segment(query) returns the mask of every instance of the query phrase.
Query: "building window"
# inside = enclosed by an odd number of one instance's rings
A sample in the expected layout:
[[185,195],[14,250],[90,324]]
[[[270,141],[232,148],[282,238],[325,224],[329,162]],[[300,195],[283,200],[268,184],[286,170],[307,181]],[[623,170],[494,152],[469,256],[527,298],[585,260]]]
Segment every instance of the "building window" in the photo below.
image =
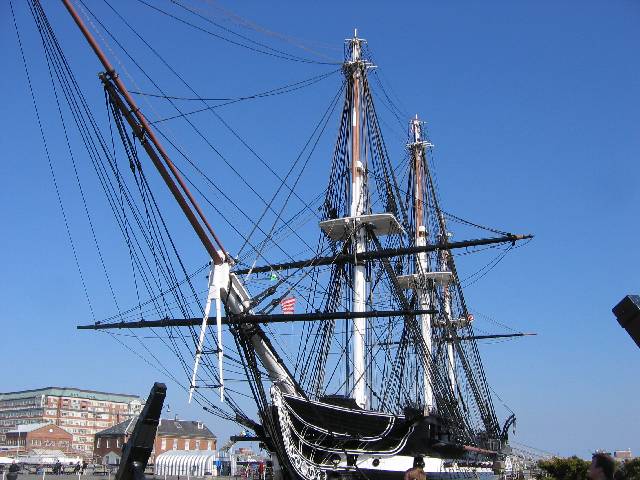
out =
[[195,440],[195,450],[199,450],[200,448],[200,440]]
[[166,448],[166,439],[164,438],[162,438],[161,443],[161,450],[165,450]]
[[177,438],[176,440],[175,438],[173,441],[173,450],[177,450],[178,442]]
[[96,448],[99,448],[100,446],[100,442],[101,438],[98,438],[96,444]]
[[208,448],[207,448],[210,452],[212,449],[212,442],[210,439],[208,442]]
[[106,448],[109,448],[110,446],[110,440],[108,439],[106,439]]
[[190,440],[188,439],[186,440],[185,441],[185,450],[189,450],[190,448]]

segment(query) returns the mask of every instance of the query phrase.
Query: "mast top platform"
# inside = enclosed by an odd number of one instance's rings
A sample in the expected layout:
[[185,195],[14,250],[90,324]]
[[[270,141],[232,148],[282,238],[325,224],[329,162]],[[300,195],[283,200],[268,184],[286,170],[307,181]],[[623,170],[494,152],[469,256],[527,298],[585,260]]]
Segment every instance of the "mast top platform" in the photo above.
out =
[[389,213],[380,213],[376,214],[362,215],[350,217],[345,217],[327,220],[319,223],[320,228],[329,238],[335,241],[343,241],[347,239],[357,230],[365,225],[374,229],[376,236],[381,236],[395,234],[405,234],[404,230],[393,214]]
[[418,289],[423,288],[426,281],[431,280],[440,285],[447,285],[453,281],[453,274],[449,271],[427,271],[427,272],[405,275],[396,277],[399,286],[403,289]]

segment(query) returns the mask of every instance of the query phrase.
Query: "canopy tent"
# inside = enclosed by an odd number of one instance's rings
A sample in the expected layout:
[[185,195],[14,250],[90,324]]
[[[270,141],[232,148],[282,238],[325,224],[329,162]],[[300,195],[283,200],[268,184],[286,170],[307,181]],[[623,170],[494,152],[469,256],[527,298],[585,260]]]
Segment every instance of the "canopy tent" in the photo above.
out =
[[158,455],[155,460],[155,476],[161,476],[165,475],[172,476],[180,475],[182,476],[189,475],[193,476],[218,475],[216,464],[216,460],[218,460],[218,453],[214,451],[201,451],[197,450],[191,451],[172,450]]

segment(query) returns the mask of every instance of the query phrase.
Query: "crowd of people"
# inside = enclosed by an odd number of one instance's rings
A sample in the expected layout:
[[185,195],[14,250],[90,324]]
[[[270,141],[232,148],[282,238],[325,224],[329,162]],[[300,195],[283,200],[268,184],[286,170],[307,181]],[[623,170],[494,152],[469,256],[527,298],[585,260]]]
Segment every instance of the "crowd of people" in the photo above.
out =
[[[64,464],[58,460],[51,468],[50,472],[55,475],[71,474],[80,475],[85,475],[87,472],[88,465],[86,461],[74,463]],[[21,471],[20,465],[14,461],[8,466],[6,480],[15,480]],[[32,469],[31,472],[39,475],[43,474],[48,466],[43,464],[35,466],[35,472]],[[0,472],[5,469],[0,468]]]
[[246,479],[261,480],[265,480],[267,472],[267,467],[264,461],[252,465],[248,464],[240,469],[240,474],[242,478]]
[[53,474],[60,475],[67,473],[78,474],[84,475],[86,473],[88,465],[86,461],[81,462],[83,463],[78,462],[75,464],[71,463],[68,465],[64,465],[58,460],[54,465],[52,471]]

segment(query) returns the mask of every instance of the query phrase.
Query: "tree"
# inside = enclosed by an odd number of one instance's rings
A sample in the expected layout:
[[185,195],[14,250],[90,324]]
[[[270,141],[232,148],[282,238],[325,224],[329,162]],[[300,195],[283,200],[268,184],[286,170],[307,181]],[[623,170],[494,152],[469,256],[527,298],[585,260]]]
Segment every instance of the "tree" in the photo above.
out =
[[590,462],[586,461],[575,456],[565,458],[555,457],[549,460],[542,460],[538,462],[538,466],[547,476],[555,480],[586,480]]
[[616,480],[640,480],[640,458],[636,458],[634,459],[628,460],[619,465],[618,466],[615,477]]

